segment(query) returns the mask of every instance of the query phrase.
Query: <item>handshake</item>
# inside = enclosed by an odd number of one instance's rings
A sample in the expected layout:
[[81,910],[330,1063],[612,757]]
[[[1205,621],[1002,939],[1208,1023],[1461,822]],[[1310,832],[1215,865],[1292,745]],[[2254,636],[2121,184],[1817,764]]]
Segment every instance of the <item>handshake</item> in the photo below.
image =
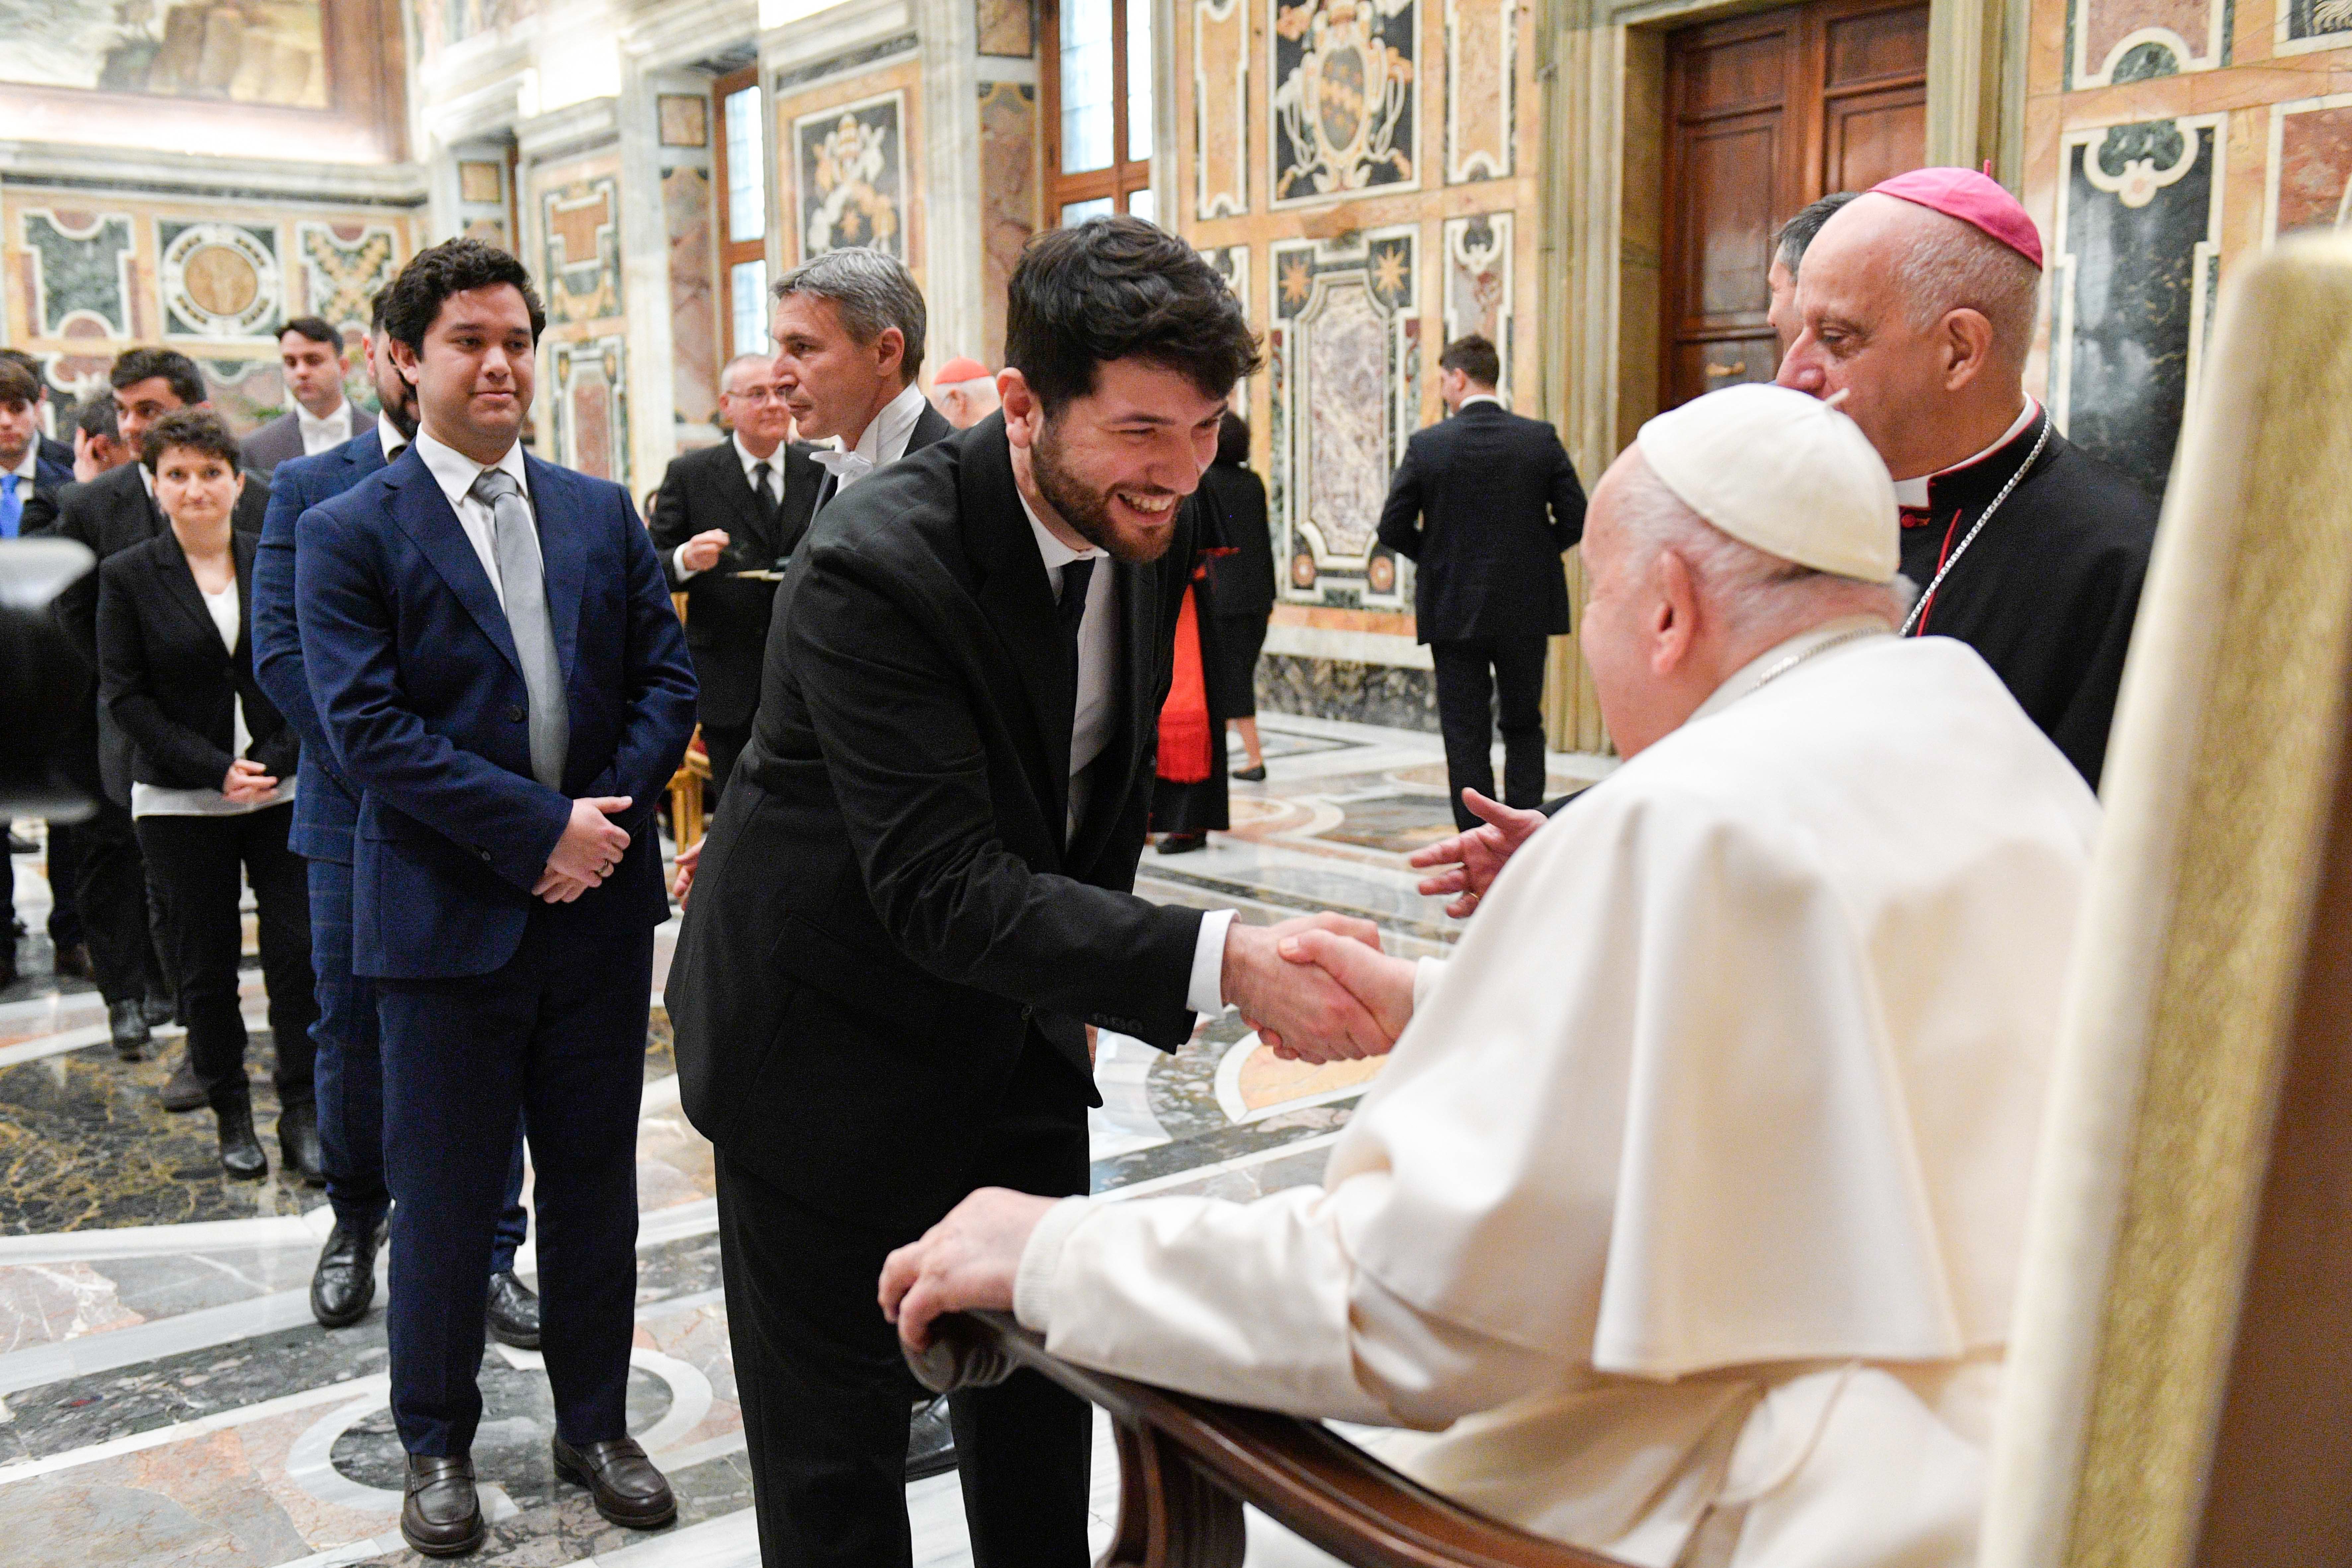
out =
[[1278,1057],[1315,1064],[1381,1055],[1391,1047],[1412,1014],[1415,965],[1381,952],[1378,928],[1371,922],[1326,911],[1263,928],[1234,922],[1227,928],[1221,978],[1223,994]]

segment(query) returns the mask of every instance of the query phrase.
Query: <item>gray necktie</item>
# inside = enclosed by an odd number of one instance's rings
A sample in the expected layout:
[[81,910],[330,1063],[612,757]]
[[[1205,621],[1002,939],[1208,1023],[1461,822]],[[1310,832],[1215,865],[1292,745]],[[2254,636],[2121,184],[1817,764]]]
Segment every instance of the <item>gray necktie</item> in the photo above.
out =
[[540,545],[530,509],[512,475],[493,468],[479,474],[469,494],[490,508],[494,519],[493,552],[499,573],[503,604],[527,687],[530,754],[533,777],[548,787],[560,790],[569,740],[568,705],[548,612]]

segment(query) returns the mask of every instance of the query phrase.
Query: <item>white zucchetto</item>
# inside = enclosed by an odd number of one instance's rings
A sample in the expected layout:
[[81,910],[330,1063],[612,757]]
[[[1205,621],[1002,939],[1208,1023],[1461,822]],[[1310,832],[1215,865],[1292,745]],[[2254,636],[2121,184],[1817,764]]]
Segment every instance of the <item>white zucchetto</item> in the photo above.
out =
[[1853,419],[1809,395],[1770,384],[1741,384],[1706,395],[1646,422],[1636,439],[1648,467],[1673,493],[1715,528],[1769,555],[1825,573],[1875,583],[1889,583],[1899,570],[1899,511],[1892,479],[1884,462]]

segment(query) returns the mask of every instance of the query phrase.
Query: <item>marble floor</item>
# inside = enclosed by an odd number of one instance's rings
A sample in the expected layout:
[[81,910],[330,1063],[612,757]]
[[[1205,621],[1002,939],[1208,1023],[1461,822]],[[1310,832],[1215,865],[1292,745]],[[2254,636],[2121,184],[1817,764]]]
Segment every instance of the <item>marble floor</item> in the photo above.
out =
[[[20,980],[0,994],[0,1546],[10,1568],[199,1563],[231,1568],[421,1562],[398,1538],[400,1455],[386,1408],[386,1345],[382,1304],[357,1326],[323,1331],[309,1317],[306,1286],[329,1219],[321,1194],[285,1177],[233,1184],[218,1175],[208,1117],[165,1113],[156,1095],[181,1047],[168,1029],[156,1060],[123,1065],[107,1046],[103,1007],[87,984],[54,976],[42,857],[16,857]],[[677,1524],[646,1535],[609,1527],[549,1468],[551,1409],[539,1356],[492,1345],[481,1370],[486,1414],[474,1454],[492,1522],[484,1564],[719,1568],[757,1562],[749,1475],[719,1284],[710,1150],[681,1113],[659,991],[676,921],[659,941],[637,1158],[642,1228],[630,1426],[671,1479],[681,1502]],[[1433,735],[1267,713],[1268,780],[1233,785],[1233,831],[1181,858],[1144,853],[1138,890],[1159,900],[1238,910],[1254,921],[1328,907],[1375,919],[1391,952],[1438,953],[1456,934],[1439,904],[1418,895],[1403,856],[1450,831],[1441,747]],[[1106,1034],[1097,1073],[1106,1105],[1092,1115],[1093,1190],[1112,1198],[1178,1191],[1243,1199],[1318,1179],[1327,1151],[1378,1065],[1307,1068],[1275,1060],[1232,1014],[1207,1020],[1176,1054]],[[919,1565],[970,1563],[953,1474],[908,1487]],[[246,993],[257,1119],[275,1162],[259,974],[248,968]],[[1097,1431],[1095,1500],[1097,1546],[1109,1531],[1116,1464],[1107,1435]],[[1575,788],[1605,772],[1604,758],[1553,756],[1553,790]]]

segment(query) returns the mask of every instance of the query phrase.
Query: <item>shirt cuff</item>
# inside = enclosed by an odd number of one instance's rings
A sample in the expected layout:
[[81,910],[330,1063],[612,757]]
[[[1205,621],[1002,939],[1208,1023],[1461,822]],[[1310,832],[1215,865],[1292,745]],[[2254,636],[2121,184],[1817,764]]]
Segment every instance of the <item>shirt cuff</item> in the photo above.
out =
[[1422,1010],[1447,971],[1447,961],[1432,957],[1423,957],[1417,961],[1413,981],[1413,1002],[1416,1015]]
[[698,574],[698,570],[686,565],[685,554],[688,545],[682,543],[673,552],[672,562],[677,580],[682,581]]
[[1212,1017],[1222,1014],[1226,1004],[1222,993],[1222,963],[1227,931],[1235,913],[1232,909],[1205,912],[1199,929],[1187,995],[1187,1006],[1192,1012]]
[[1014,1315],[1021,1325],[1034,1332],[1045,1333],[1050,1331],[1050,1305],[1052,1287],[1067,1238],[1092,1209],[1089,1199],[1068,1196],[1048,1210],[1031,1234],[1017,1268],[1014,1292]]

